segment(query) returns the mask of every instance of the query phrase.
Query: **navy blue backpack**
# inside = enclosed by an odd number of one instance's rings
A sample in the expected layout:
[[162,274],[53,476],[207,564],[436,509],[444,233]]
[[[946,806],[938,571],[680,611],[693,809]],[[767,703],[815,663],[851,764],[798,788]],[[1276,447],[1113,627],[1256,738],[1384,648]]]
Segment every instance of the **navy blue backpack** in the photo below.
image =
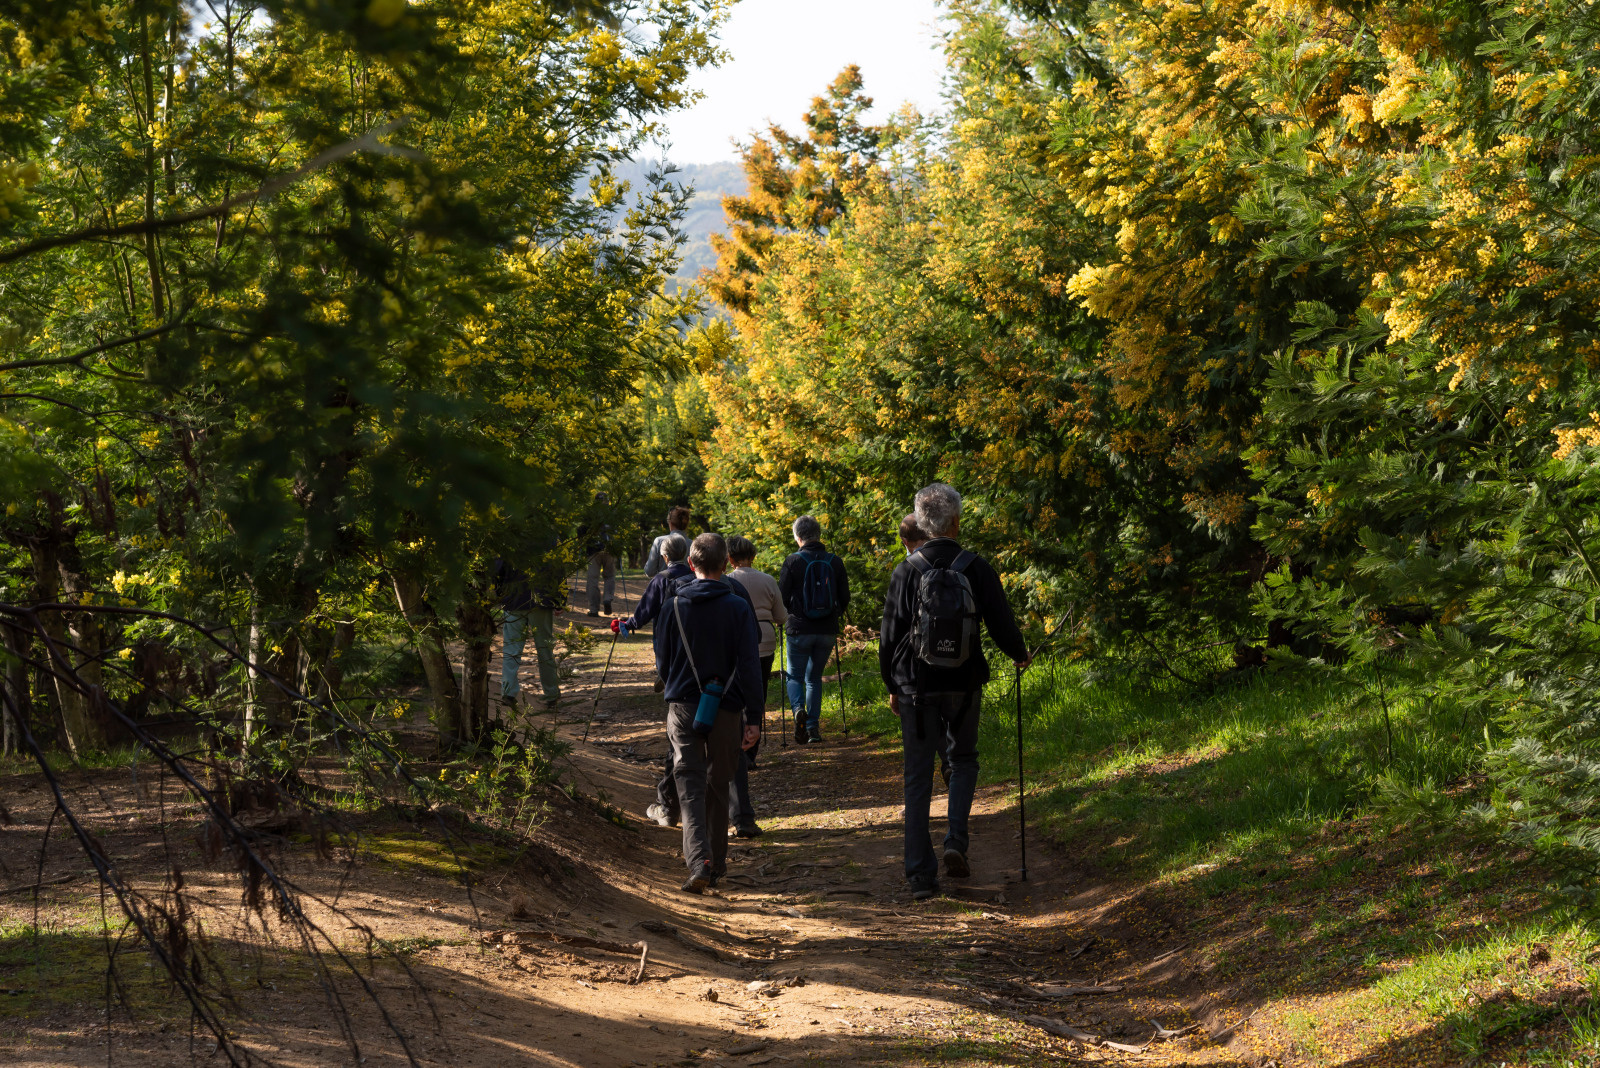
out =
[[821,619],[834,615],[837,610],[837,601],[834,557],[832,553],[803,551],[799,554],[806,562],[802,578],[801,595],[801,607],[804,615],[810,619]]

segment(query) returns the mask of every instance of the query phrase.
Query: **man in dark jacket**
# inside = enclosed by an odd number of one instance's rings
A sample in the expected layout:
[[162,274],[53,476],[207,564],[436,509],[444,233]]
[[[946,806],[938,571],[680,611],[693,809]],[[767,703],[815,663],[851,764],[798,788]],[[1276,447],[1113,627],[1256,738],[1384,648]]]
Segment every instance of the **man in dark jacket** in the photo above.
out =
[[[680,584],[664,609],[657,634],[668,713],[667,728],[683,821],[683,854],[690,873],[682,889],[699,895],[725,872],[728,831],[728,787],[741,747],[748,749],[759,741],[762,680],[758,653],[759,635],[753,609],[723,578],[727,562],[726,544],[719,534],[703,534],[696,538],[689,553],[696,580]],[[696,720],[704,685],[718,679],[726,689],[708,732],[696,731]]]
[[820,732],[823,672],[834,649],[842,616],[850,603],[850,590],[844,562],[823,546],[819,521],[808,515],[796,519],[791,530],[799,549],[785,560],[778,579],[780,595],[789,614],[786,626],[788,637],[788,700],[795,717],[795,741],[801,744],[823,742]]
[[559,671],[554,652],[554,613],[561,605],[561,597],[551,589],[543,587],[526,573],[514,567],[501,557],[491,564],[491,576],[504,611],[502,656],[501,703],[510,710],[516,708],[520,691],[520,667],[527,637],[530,631],[535,645],[545,710],[555,709],[560,697]]
[[918,492],[915,501],[915,523],[930,539],[896,568],[887,594],[880,638],[880,671],[890,697],[891,708],[901,719],[904,756],[904,795],[905,871],[915,899],[924,900],[939,892],[938,867],[929,833],[932,764],[938,747],[946,748],[951,762],[943,859],[946,872],[955,878],[968,876],[968,822],[978,771],[977,740],[982,688],[991,675],[974,625],[971,629],[962,663],[948,664],[962,654],[947,649],[938,666],[920,657],[914,637],[920,615],[926,628],[928,617],[920,591],[927,572],[951,568],[967,580],[976,618],[1020,672],[1031,659],[995,570],[980,557],[964,551],[958,541],[961,497],[951,486],[935,483]]
[[[625,619],[612,619],[610,626],[614,633],[628,634],[655,622],[679,584],[694,580],[694,574],[687,562],[689,543],[683,536],[675,534],[665,539],[661,551],[665,566],[652,577],[633,614]],[[677,827],[680,820],[680,805],[674,776],[672,755],[669,747],[662,776],[658,779],[655,802],[647,807],[646,815],[662,827]],[[657,664],[654,686],[659,693],[664,687],[660,664],[662,626],[656,626],[653,638]]]

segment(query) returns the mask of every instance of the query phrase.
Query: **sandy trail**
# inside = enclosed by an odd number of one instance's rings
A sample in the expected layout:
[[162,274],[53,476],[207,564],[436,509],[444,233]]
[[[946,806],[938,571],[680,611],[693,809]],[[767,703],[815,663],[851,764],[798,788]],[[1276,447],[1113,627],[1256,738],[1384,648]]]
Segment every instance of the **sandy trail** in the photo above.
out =
[[[621,814],[609,823],[592,800],[555,802],[533,852],[485,864],[469,889],[438,864],[438,834],[422,821],[367,830],[383,847],[321,863],[299,854],[287,865],[301,886],[325,903],[310,910],[336,942],[358,947],[368,934],[405,948],[409,974],[393,962],[358,959],[390,1021],[421,1065],[494,1066],[1044,1064],[1068,1060],[1244,1064],[1243,1054],[1202,1038],[1240,1016],[1193,971],[1166,924],[1128,908],[1128,894],[1083,872],[1039,841],[1030,850],[1030,880],[1018,883],[1014,789],[983,788],[974,811],[971,879],[947,882],[945,899],[913,905],[902,877],[899,749],[841,735],[830,711],[822,746],[782,745],[774,716],[751,787],[765,836],[733,844],[726,882],[704,898],[682,894],[679,834],[643,819],[665,745],[647,635],[619,642],[587,743],[581,742],[612,636],[579,610],[559,620],[594,627],[603,639],[580,663],[555,720],[573,749],[571,775],[584,795]],[[281,1065],[405,1065],[408,1056],[369,997],[348,977],[334,984],[349,1020],[348,1034],[304,955],[273,941],[239,906],[236,881],[191,859],[189,884],[210,908],[207,928],[228,945],[237,1035],[253,1056]],[[133,1064],[214,1063],[211,1038],[194,1037],[174,993],[133,997],[141,1012],[103,1014],[105,1000],[91,982],[87,996],[8,1018],[0,1026],[0,1064]],[[4,885],[31,873],[50,808],[36,782],[18,773],[4,787],[17,825],[3,833]],[[99,832],[135,871],[161,872],[161,849],[188,833],[161,829],[152,809],[129,823],[108,803]],[[65,929],[99,905],[89,880],[43,890],[38,917],[44,929]],[[1039,1020],[1142,1046],[1155,1028],[1203,1024],[1197,1033],[1133,1054],[1050,1035]],[[105,798],[126,789],[126,771],[89,774],[80,794]],[[0,896],[8,933],[35,921],[31,899]],[[45,866],[51,872],[83,866],[58,837]],[[0,989],[28,989],[26,964],[0,972]],[[631,575],[614,608],[630,611],[643,583]],[[1107,987],[1118,991],[1067,995],[1048,987]],[[643,981],[631,946],[650,946]],[[134,952],[123,970],[143,976],[149,966]],[[935,837],[942,833],[942,786],[935,796]]]

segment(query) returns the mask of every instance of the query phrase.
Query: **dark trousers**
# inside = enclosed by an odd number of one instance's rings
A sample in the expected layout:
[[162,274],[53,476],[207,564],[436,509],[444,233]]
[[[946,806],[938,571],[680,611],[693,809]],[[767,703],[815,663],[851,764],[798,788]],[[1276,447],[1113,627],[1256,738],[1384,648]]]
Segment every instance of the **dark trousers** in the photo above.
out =
[[693,730],[696,706],[678,702],[668,702],[668,736],[681,820],[684,859],[691,873],[709,872],[717,875],[725,870],[728,833],[729,784],[738,763],[743,730],[743,712],[722,708],[710,733],[703,737]]
[[[755,815],[749,792],[749,771],[754,765],[760,746],[759,741],[754,748],[748,751],[741,748],[738,765],[731,783],[729,802],[729,820],[735,826],[748,822],[754,822]],[[766,687],[769,683],[772,671],[773,655],[761,656],[763,684],[763,705],[765,702]]]
[[942,747],[948,754],[952,769],[947,798],[947,831],[943,848],[968,853],[968,824],[978,771],[977,741],[981,693],[927,693],[900,697],[904,766],[904,855],[906,878],[937,879],[938,858],[932,845],[929,829],[933,765],[937,753]]
[[674,771],[674,761],[673,752],[670,743],[664,761],[663,774],[658,780],[656,790],[657,802],[662,805],[669,815],[676,817],[680,814],[680,803]]

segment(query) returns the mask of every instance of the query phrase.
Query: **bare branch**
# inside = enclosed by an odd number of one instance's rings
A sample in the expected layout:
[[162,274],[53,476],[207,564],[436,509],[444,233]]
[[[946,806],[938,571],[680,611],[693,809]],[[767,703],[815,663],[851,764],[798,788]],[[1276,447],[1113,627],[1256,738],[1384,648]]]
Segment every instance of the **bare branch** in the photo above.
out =
[[165,334],[179,325],[188,309],[186,306],[171,320],[164,324],[116,340],[100,343],[68,356],[16,361],[0,365],[0,372],[47,366],[78,364],[89,357],[109,350],[144,341]]
[[379,139],[404,125],[407,120],[403,118],[369,131],[358,138],[324,151],[296,170],[270,180],[255,189],[225,199],[219,203],[164,218],[112,226],[96,226],[69,233],[40,238],[0,252],[0,264],[10,263],[36,253],[91,240],[158,232],[224,214],[239,205],[262,199],[269,199],[279,191],[313,172],[359,151],[416,156],[415,150],[381,143]]

